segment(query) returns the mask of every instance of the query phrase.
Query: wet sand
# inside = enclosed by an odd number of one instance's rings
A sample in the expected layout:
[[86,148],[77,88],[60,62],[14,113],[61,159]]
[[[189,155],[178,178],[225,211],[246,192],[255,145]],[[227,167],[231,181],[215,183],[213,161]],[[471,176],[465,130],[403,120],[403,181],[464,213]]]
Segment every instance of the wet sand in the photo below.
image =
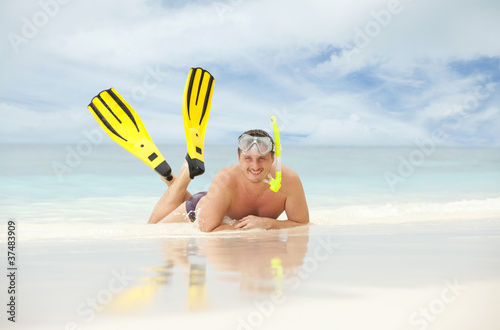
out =
[[[271,231],[255,230],[235,233],[203,234],[191,229],[180,231],[178,226],[162,227],[161,235],[142,237],[131,233],[152,230],[153,226],[141,225],[125,227],[123,235],[102,235],[117,229],[109,226],[95,227],[100,234],[89,240],[83,235],[69,239],[48,237],[38,239],[30,232],[34,227],[20,227],[17,315],[15,329],[307,329],[500,329],[500,220],[494,220],[339,226],[313,225],[289,230]],[[1,329],[13,328],[4,315]],[[1,287],[7,287],[3,278]],[[168,235],[170,228],[175,235]]]

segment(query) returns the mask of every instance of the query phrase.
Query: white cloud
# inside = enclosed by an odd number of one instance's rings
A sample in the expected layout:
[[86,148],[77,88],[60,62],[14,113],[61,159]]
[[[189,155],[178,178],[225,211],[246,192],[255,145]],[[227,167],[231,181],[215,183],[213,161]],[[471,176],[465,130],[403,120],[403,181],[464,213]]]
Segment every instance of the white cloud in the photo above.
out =
[[77,108],[68,108],[60,111],[40,112],[27,109],[4,103],[0,103],[0,118],[2,118],[2,143],[9,143],[67,143],[71,141],[77,141],[82,138],[83,131],[95,128],[95,125],[85,125],[92,122],[86,113]]
[[458,2],[444,1],[405,1],[401,0],[399,13],[395,15],[389,15],[390,19],[385,20],[390,22],[385,26],[379,23],[372,12],[388,11],[386,5],[392,1],[387,1],[385,6],[372,6],[361,10],[366,10],[365,21],[351,21],[348,27],[349,37],[336,40],[336,44],[343,47],[344,51],[337,55],[333,55],[329,61],[320,65],[321,69],[337,71],[343,74],[357,70],[368,65],[381,64],[388,68],[400,68],[411,67],[420,61],[428,58],[445,60],[464,59],[472,59],[481,56],[497,56],[500,52],[500,45],[495,39],[495,31],[500,30],[500,23],[497,18],[500,13],[500,7],[497,2],[489,1],[462,1]]
[[[214,100],[208,140],[212,143],[224,142],[238,132],[268,124],[269,115],[286,109],[291,117],[282,119],[285,131],[304,143],[380,144],[407,143],[429,134],[430,125],[436,125],[451,107],[482,79],[499,79],[488,71],[498,69],[479,67],[474,72],[461,75],[449,67],[450,62],[474,60],[483,57],[500,57],[500,43],[496,41],[500,25],[500,6],[497,1],[432,1],[386,0],[330,1],[326,0],[304,1],[269,0],[249,1],[177,2],[169,6],[169,2],[145,0],[107,1],[70,1],[59,6],[56,13],[14,52],[6,37],[0,43],[1,68],[0,95],[2,118],[10,123],[9,133],[12,138],[37,141],[44,131],[32,126],[42,122],[60,133],[51,135],[54,140],[76,139],[75,128],[96,127],[86,107],[91,98],[103,89],[113,86],[128,99],[160,141],[183,141],[183,129],[179,127],[182,92],[189,66],[203,66],[216,76]],[[41,3],[58,4],[57,0],[4,2],[0,6],[1,31],[23,35],[23,24],[45,10]],[[472,120],[463,134],[479,134],[489,131],[495,121]],[[147,89],[142,98],[136,92],[150,72],[158,68],[162,72],[154,88]],[[341,47],[355,46],[359,48],[347,59]],[[489,141],[499,141],[494,133],[488,133]],[[488,111],[487,118],[494,118],[495,112]],[[482,106],[487,108],[492,100],[486,100]],[[377,23],[381,26],[380,31],[373,30]],[[360,44],[365,33],[366,44]],[[488,144],[482,137],[476,140]]]

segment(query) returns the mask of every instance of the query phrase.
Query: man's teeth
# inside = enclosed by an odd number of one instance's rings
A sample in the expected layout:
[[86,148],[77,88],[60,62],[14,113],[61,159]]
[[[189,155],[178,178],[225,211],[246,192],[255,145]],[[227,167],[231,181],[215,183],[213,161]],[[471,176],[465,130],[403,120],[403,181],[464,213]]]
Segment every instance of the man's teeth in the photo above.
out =
[[251,170],[249,171],[253,174],[258,174],[262,172],[262,170],[257,171]]

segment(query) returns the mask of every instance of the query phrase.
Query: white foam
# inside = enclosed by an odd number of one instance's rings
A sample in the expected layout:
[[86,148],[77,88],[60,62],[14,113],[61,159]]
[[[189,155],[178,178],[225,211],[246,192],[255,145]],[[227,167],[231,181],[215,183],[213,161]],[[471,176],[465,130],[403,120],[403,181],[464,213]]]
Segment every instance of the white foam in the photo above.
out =
[[[47,242],[73,242],[85,240],[132,240],[137,239],[142,240],[162,238],[171,237],[169,238],[216,237],[220,238],[229,237],[242,237],[251,238],[255,236],[263,237],[261,235],[279,236],[283,234],[282,230],[268,231],[263,229],[259,229],[227,231],[221,231],[213,233],[205,233],[200,231],[197,223],[176,223],[152,225],[148,224],[110,224],[106,223],[102,224],[77,222],[58,223],[57,224],[51,223],[46,224],[32,223],[18,223],[18,241]],[[305,229],[298,228],[286,233],[288,236],[295,235],[300,235],[304,233]],[[224,219],[228,222],[235,222],[228,219]]]
[[352,224],[375,223],[399,223],[425,221],[446,220],[468,220],[481,219],[500,218],[500,197],[498,198],[490,198],[483,200],[465,200],[443,203],[409,203],[399,204],[387,203],[383,205],[377,204],[354,205],[346,206],[335,209],[316,209],[310,211],[311,222],[318,224]]
[[[249,235],[260,230],[244,231],[224,231],[209,234],[203,233],[199,230],[197,223],[187,223],[152,225],[146,225],[150,210],[150,205],[154,204],[152,199],[127,199],[109,198],[105,199],[89,199],[77,200],[61,205],[56,202],[35,203],[23,208],[21,205],[15,206],[11,214],[20,214],[14,218],[18,224],[18,239],[22,241],[51,241],[56,240],[69,241],[91,239],[136,239],[206,235],[228,236]],[[481,200],[464,200],[442,203],[395,203],[352,205],[326,209],[310,208],[310,220],[312,224],[329,225],[349,225],[374,223],[391,224],[430,221],[446,221],[488,219],[500,219],[500,197]],[[231,223],[231,219],[225,219],[225,223]],[[280,219],[286,218],[283,214]]]

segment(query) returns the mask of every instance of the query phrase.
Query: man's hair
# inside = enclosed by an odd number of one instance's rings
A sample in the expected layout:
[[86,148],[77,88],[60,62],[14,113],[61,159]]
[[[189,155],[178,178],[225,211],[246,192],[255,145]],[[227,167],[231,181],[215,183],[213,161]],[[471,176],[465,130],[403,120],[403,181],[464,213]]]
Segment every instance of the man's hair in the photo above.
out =
[[[238,140],[240,139],[242,135],[246,134],[251,136],[260,137],[269,137],[272,143],[272,147],[271,154],[274,155],[274,141],[272,137],[265,131],[260,129],[251,129],[253,130],[249,130],[243,133],[239,136]],[[241,152],[240,148],[238,146],[238,156],[240,156]]]

